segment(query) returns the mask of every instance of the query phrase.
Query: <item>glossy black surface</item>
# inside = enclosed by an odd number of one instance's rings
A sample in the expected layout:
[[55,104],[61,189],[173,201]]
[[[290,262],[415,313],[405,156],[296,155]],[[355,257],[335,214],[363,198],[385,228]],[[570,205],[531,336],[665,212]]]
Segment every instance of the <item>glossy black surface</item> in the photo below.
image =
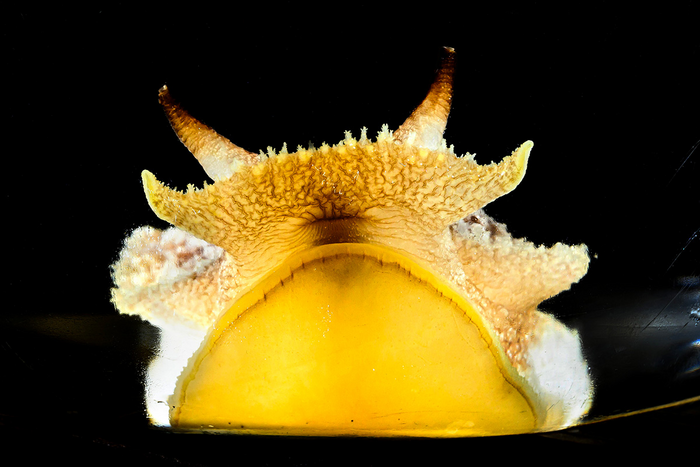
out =
[[[437,2],[434,14],[358,4],[334,13],[287,4],[280,9],[232,6],[220,11],[203,6],[130,10],[121,4],[101,4],[82,9],[19,7],[4,14],[2,50],[5,63],[4,172],[5,305],[0,313],[0,444],[31,459],[83,462],[216,465],[250,455],[259,464],[317,465],[341,458],[370,466],[392,462],[444,462],[477,448],[488,452],[596,454],[599,447],[681,450],[698,437],[698,403],[543,435],[457,440],[315,439],[181,435],[148,428],[143,415],[141,374],[157,342],[157,331],[136,319],[118,316],[109,301],[109,268],[127,231],[141,225],[165,226],[149,210],[140,185],[140,171],[147,168],[171,186],[200,185],[207,177],[171,131],[157,103],[157,89],[164,84],[193,113],[248,150],[338,142],[346,129],[358,134],[363,125],[373,134],[386,122],[395,129],[426,94],[439,58],[439,46],[452,45],[459,55],[456,94],[446,136],[458,153],[473,152],[481,163],[502,159],[527,138],[536,142],[526,177],[517,190],[486,209],[510,230],[537,243],[586,243],[595,257],[583,282],[542,306],[579,330],[597,389],[592,419],[700,395],[700,197],[697,186],[700,175],[700,94],[697,87],[700,52],[693,3],[663,9],[595,7],[460,9]],[[378,32],[391,34],[391,41],[378,40]]]

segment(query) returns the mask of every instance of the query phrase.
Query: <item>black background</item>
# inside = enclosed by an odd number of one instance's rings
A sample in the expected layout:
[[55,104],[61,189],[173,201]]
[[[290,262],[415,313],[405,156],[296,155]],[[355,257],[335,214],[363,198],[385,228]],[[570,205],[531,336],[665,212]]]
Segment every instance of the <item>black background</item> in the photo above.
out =
[[[473,152],[480,163],[500,160],[528,138],[535,142],[526,177],[518,189],[486,209],[517,236],[548,245],[586,243],[594,257],[588,275],[574,289],[543,306],[580,330],[601,396],[601,414],[644,407],[649,402],[698,395],[699,346],[700,324],[689,312],[696,306],[700,258],[700,150],[693,152],[700,139],[700,40],[697,3],[685,1],[662,7],[635,5],[632,10],[604,2],[552,7],[539,3],[478,7],[435,2],[414,7],[357,2],[333,7],[307,7],[294,2],[261,5],[236,2],[223,9],[206,3],[133,9],[115,1],[82,8],[19,7],[2,14],[4,176],[3,196],[6,304],[0,316],[0,356],[3,372],[0,405],[0,445],[22,451],[30,459],[206,465],[243,459],[258,464],[316,465],[345,459],[369,465],[391,462],[442,462],[475,449],[591,453],[602,447],[679,447],[697,436],[698,404],[589,426],[554,435],[455,440],[312,439],[179,435],[146,428],[139,376],[157,341],[157,332],[137,319],[118,316],[109,300],[109,265],[116,259],[122,239],[131,229],[146,224],[164,227],[147,206],[139,177],[144,168],[171,186],[201,185],[207,176],[173,134],[156,100],[162,84],[192,113],[247,150],[336,142],[365,125],[374,136],[384,122],[395,130],[426,94],[444,44],[456,48],[458,63],[454,104],[445,137],[458,153]],[[624,366],[645,365],[656,346],[643,331],[662,318],[678,328],[687,378],[671,383],[668,376],[618,377]],[[632,340],[639,350],[625,353]],[[666,392],[657,398],[647,395],[652,391]]]

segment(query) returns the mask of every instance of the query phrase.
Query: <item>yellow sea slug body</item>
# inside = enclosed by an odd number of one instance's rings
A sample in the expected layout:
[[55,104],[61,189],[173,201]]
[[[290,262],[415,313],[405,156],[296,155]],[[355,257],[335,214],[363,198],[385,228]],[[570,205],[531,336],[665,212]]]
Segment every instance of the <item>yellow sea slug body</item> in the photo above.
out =
[[451,103],[454,50],[447,49],[439,72],[425,100],[396,132],[384,127],[373,142],[363,129],[358,140],[349,133],[338,145],[257,155],[238,147],[186,113],[163,88],[159,96],[173,128],[215,183],[183,193],[166,188],[149,171],[142,174],[147,198],[156,215],[176,226],[163,232],[146,226],[131,233],[113,270],[113,301],[122,313],[139,315],[161,329],[160,351],[149,367],[145,401],[152,421],[158,425],[239,432],[306,435],[427,436],[479,436],[559,429],[575,423],[591,407],[592,387],[577,335],[552,317],[537,310],[539,302],[569,288],[586,273],[589,261],[585,246],[556,245],[548,249],[512,237],[481,208],[515,188],[524,175],[532,144],[528,141],[498,164],[478,165],[469,154],[458,158],[442,137]]

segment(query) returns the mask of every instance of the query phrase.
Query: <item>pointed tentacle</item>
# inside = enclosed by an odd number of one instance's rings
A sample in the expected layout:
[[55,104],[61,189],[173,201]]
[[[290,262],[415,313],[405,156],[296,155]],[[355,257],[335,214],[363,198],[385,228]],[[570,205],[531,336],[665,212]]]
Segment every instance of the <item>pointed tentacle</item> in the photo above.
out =
[[524,239],[513,238],[507,230],[506,226],[495,221],[482,211],[478,211],[451,226],[451,234],[466,275],[490,300],[503,306],[512,312],[524,312],[535,307],[543,301],[569,288],[586,274],[590,261],[585,245],[570,246],[558,243],[551,247],[538,246]]
[[[426,97],[403,124],[394,132],[394,139],[401,142],[405,142],[410,138],[413,145],[433,150],[437,150],[440,146],[451,106],[454,70],[454,49],[445,48],[445,54],[435,79]],[[411,137],[412,133],[416,137]]]
[[240,225],[236,224],[235,219],[245,219],[245,214],[235,203],[231,206],[233,213],[224,212],[219,200],[210,191],[217,185],[208,185],[202,190],[189,190],[185,193],[170,189],[155,178],[151,172],[144,170],[142,174],[142,179],[146,196],[152,210],[158,217],[201,239],[225,249],[227,235],[235,237],[240,229]]
[[159,101],[163,107],[173,129],[183,143],[198,160],[208,175],[216,181],[228,178],[235,172],[238,164],[253,165],[259,163],[259,155],[245,150],[235,145],[208,126],[194,118],[187,112],[173,99],[168,90],[167,86],[163,86],[159,92]]
[[467,158],[458,158],[459,163],[445,179],[444,193],[445,202],[440,210],[443,229],[477,211],[493,201],[515,189],[525,175],[527,164],[533,144],[531,140],[523,144],[510,155],[497,164],[481,165]]

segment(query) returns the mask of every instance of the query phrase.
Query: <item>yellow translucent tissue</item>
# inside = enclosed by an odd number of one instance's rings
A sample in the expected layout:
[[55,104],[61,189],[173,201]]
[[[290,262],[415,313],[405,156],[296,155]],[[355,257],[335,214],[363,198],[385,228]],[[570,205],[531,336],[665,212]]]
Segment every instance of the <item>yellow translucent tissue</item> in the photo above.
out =
[[215,428],[251,433],[339,435],[469,436],[533,431],[537,416],[519,378],[513,371],[478,314],[468,302],[414,262],[385,248],[364,244],[330,244],[305,251],[290,258],[238,301],[219,319],[188,366],[171,401],[173,426],[188,428]]

